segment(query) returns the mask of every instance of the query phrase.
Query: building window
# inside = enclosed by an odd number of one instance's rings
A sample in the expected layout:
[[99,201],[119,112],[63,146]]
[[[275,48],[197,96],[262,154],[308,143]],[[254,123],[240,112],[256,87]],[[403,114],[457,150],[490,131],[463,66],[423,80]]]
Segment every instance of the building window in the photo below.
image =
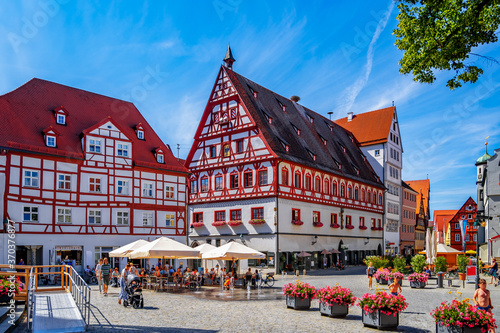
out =
[[308,173],[305,178],[305,189],[309,191],[311,190],[311,177]]
[[343,184],[342,183],[341,188],[340,195],[341,197],[345,197],[345,185]]
[[198,192],[197,183],[198,183],[197,180],[191,180],[190,185],[190,189],[191,193],[196,193]]
[[101,210],[89,210],[88,220],[89,224],[101,224]]
[[164,155],[162,154],[157,154],[157,161],[158,163],[162,163],[163,165],[164,161]]
[[226,220],[225,215],[225,211],[216,211],[215,214],[215,222],[225,222]]
[[117,147],[117,155],[123,157],[128,157],[129,155],[128,149],[128,145],[126,144],[118,144]]
[[210,158],[215,158],[216,156],[216,147],[214,146],[210,146],[209,151],[210,149]]
[[313,223],[317,223],[320,222],[320,212],[318,211],[313,211],[313,218],[312,216]]
[[208,192],[209,188],[209,182],[208,177],[203,177],[201,180],[201,192]]
[[152,212],[143,212],[142,215],[143,226],[152,226],[153,224],[154,213]]
[[376,228],[376,220],[377,219],[373,218],[371,220],[371,226],[372,228]]
[[70,190],[71,188],[71,175],[67,175],[59,174],[58,177],[58,189],[61,190]]
[[65,120],[66,116],[61,114],[57,114],[56,119],[56,123],[59,124],[64,125],[66,124]]
[[332,213],[331,216],[331,225],[333,225],[337,224],[337,218],[338,218],[337,214]]
[[375,156],[376,157],[380,156],[380,150],[377,149],[377,151],[376,149],[374,154]]
[[203,223],[203,213],[201,212],[197,212],[199,213],[193,213],[193,222],[198,223]]
[[246,171],[248,172],[244,172],[244,186],[247,187],[252,187],[253,185],[253,175],[252,171]]
[[332,184],[332,196],[337,196],[337,184],[338,183],[334,182]]
[[252,208],[251,213],[251,219],[254,220],[263,220],[264,218],[264,208],[262,207],[258,207],[260,208]]
[[138,130],[137,133],[137,138],[141,140],[144,140],[144,131],[140,130]]
[[166,214],[165,221],[166,228],[167,227],[175,227],[175,214]]
[[62,208],[58,208],[57,211],[57,222],[60,223],[71,223],[71,209]]
[[174,187],[172,186],[165,186],[165,198],[168,199],[173,199],[174,197]]
[[221,176],[216,176],[215,179],[215,190],[222,190],[223,188],[223,177]]
[[325,194],[328,195],[329,195],[330,190],[330,186],[329,181],[325,179],[323,189]]
[[295,221],[300,221],[300,209],[292,209],[292,220]]
[[129,223],[129,213],[126,211],[118,211],[117,214],[117,225],[128,225]]
[[100,193],[101,191],[101,179],[99,178],[89,178],[89,191],[92,192]]
[[39,172],[37,171],[24,170],[24,186],[27,187],[39,187]]
[[282,169],[281,174],[281,184],[284,185],[288,186],[288,170],[284,169]]
[[231,210],[230,213],[230,217],[231,221],[241,221],[241,209],[236,209],[238,210]]
[[127,180],[117,180],[117,194],[122,195],[128,195],[129,191],[128,182]]
[[268,184],[268,174],[267,169],[263,170],[259,170],[258,173],[259,186],[264,186]]
[[455,236],[455,240],[456,242],[460,242],[460,234],[456,233]]
[[243,151],[243,140],[238,140],[236,144],[237,148],[237,153],[242,153]]
[[460,229],[459,223],[455,223],[455,229]]
[[378,219],[378,228],[381,229],[382,227],[382,220],[380,219]]
[[375,204],[376,204],[376,195],[377,194],[373,193],[372,198],[372,203]]
[[301,174],[298,172],[295,173],[294,182],[295,188],[300,188],[301,186]]
[[101,141],[99,140],[90,139],[89,142],[89,152],[100,153],[101,153]]
[[359,225],[360,227],[364,227],[365,225],[365,218],[363,217],[359,217]]
[[239,187],[239,175],[236,173],[230,175],[230,188],[234,189]]
[[30,206],[26,206],[24,207],[23,208],[23,221],[34,222],[38,222],[38,207]]
[[49,147],[56,147],[56,137],[54,136],[46,136],[46,145]]
[[382,205],[382,195],[379,194],[379,198],[378,203],[380,205]]
[[352,217],[348,215],[346,215],[346,226],[351,226],[352,224]]
[[145,197],[153,197],[153,183],[148,182],[144,182],[142,185],[142,196]]
[[314,190],[319,193],[321,192],[321,181],[319,177],[316,177],[315,180],[315,188]]
[[468,214],[468,219],[472,219],[472,214]]
[[349,186],[348,189],[348,198],[351,199],[352,199],[352,187]]

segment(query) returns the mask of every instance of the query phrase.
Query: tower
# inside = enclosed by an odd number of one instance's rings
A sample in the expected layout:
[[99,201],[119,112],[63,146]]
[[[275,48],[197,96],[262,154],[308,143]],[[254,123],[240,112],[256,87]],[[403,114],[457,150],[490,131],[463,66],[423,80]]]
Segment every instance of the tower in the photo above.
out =
[[230,69],[232,69],[232,64],[236,61],[233,56],[232,53],[230,46],[229,44],[228,46],[225,57],[223,60],[226,64],[226,67]]

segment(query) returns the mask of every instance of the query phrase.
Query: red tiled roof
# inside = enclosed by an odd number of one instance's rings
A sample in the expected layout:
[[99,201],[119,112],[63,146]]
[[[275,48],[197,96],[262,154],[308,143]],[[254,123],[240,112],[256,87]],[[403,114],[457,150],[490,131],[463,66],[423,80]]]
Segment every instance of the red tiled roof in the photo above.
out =
[[[417,198],[417,202],[416,213],[419,214],[420,208],[421,196],[423,196],[424,213],[427,214],[429,213],[429,209],[430,183],[429,179],[425,179],[423,180],[419,180],[405,181],[411,188],[418,192]],[[427,217],[430,218],[430,216]]]
[[445,232],[450,221],[458,211],[456,210],[435,210],[434,213],[434,225],[436,229],[440,232]]
[[352,120],[349,122],[347,117],[335,120],[336,123],[354,134],[362,146],[377,144],[387,142],[393,117],[395,110],[395,106],[381,109],[359,114],[353,116]]
[[[84,155],[82,148],[81,137],[84,131],[110,118],[132,142],[132,158],[136,164],[154,168],[188,173],[188,171],[175,157],[150,126],[138,110],[132,103],[47,81],[35,78],[11,92],[0,96],[0,113],[2,117],[0,124],[0,147],[11,148],[48,154],[83,159]],[[42,132],[51,126],[58,132],[57,143],[57,148],[46,147]],[[66,125],[56,124],[54,110],[62,106],[67,112]],[[155,149],[160,147],[164,150],[164,164],[157,163],[153,153]],[[134,128],[141,123],[144,128],[145,134],[145,140],[138,140]]]

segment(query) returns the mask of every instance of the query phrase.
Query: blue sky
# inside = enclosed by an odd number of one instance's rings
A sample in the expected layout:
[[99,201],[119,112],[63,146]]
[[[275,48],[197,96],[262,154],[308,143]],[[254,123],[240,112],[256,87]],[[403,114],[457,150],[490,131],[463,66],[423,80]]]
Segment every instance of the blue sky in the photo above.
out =
[[[36,77],[133,102],[165,142],[177,153],[176,146],[180,145],[180,157],[185,158],[193,141],[194,133],[205,106],[228,43],[230,43],[236,60],[234,70],[254,81],[285,96],[300,95],[302,104],[326,116],[329,111],[334,111],[334,118],[344,117],[348,111],[360,113],[391,105],[393,100],[397,107],[404,151],[403,160],[403,178],[409,180],[431,178],[431,209],[458,209],[470,195],[475,199],[475,160],[484,153],[484,139],[489,135],[489,151],[500,147],[500,65],[472,59],[482,65],[486,74],[475,84],[451,91],[444,85],[450,73],[440,73],[434,85],[419,84],[398,73],[398,62],[402,54],[394,45],[397,9],[391,1],[256,1],[224,0],[186,2],[178,1],[109,1],[27,0],[1,3],[0,15],[0,94],[11,91],[32,78]],[[500,43],[479,47],[475,52],[500,59]]]

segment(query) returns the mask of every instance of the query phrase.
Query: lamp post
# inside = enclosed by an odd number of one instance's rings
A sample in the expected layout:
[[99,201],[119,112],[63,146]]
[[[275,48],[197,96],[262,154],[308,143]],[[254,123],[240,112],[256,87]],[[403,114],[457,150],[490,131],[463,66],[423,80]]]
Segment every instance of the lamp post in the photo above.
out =
[[483,227],[482,226],[477,215],[477,213],[474,221],[473,226],[476,230],[476,278],[475,287],[476,291],[478,289],[479,275],[479,267],[480,269],[479,262],[479,235],[478,237],[479,232],[479,228]]

